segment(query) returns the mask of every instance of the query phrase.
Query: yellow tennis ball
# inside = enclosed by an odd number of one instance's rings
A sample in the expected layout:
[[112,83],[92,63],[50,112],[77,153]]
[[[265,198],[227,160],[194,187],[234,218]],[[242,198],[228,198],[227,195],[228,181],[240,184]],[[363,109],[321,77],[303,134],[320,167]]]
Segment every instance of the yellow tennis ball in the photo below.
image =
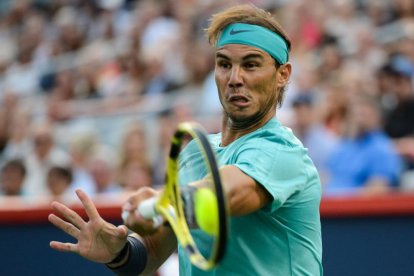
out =
[[218,232],[218,209],[216,196],[212,190],[208,188],[200,188],[196,190],[194,197],[195,209],[195,214],[196,220],[200,228],[207,233],[213,236],[217,236]]

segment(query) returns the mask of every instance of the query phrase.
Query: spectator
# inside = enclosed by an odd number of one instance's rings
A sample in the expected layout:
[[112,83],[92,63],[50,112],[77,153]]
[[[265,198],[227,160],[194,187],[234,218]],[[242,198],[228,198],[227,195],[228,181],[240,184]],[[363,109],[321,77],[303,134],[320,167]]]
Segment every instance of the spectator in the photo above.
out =
[[48,172],[47,177],[47,185],[50,191],[51,197],[62,198],[68,198],[73,197],[72,189],[69,189],[72,183],[73,179],[72,172],[69,167],[57,166],[52,166]]
[[147,77],[148,83],[144,89],[146,94],[151,95],[168,92],[180,87],[183,81],[183,60],[182,45],[186,43],[182,38],[182,31],[177,19],[168,6],[168,1],[142,1],[144,6],[148,5],[153,9],[156,16],[150,19],[143,29],[140,39],[142,43],[142,53],[147,69]]
[[[223,1],[151,1],[20,1],[5,2],[0,20],[0,39],[2,47],[0,58],[0,162],[22,155],[26,161],[31,152],[30,136],[24,133],[38,116],[47,116],[59,126],[81,116],[93,116],[93,120],[101,120],[104,114],[132,112],[156,119],[153,112],[174,107],[177,103],[181,104],[179,92],[187,95],[196,119],[201,119],[208,130],[219,130],[221,107],[214,82],[214,71],[208,74],[211,64],[205,60],[210,54],[200,30],[206,27],[209,15],[227,4]],[[312,1],[299,0],[295,1],[256,1],[278,15],[282,24],[287,27],[294,45],[291,60],[295,66],[283,107],[279,111],[279,120],[290,124],[293,117],[292,100],[299,91],[317,90],[325,113],[315,123],[324,125],[336,135],[342,135],[346,104],[344,100],[352,93],[363,91],[377,93],[371,80],[386,57],[395,53],[400,54],[381,72],[379,93],[386,112],[386,131],[394,140],[398,150],[404,158],[408,169],[414,166],[414,146],[410,111],[412,107],[397,99],[398,90],[409,88],[410,70],[398,68],[404,61],[414,63],[414,41],[410,33],[413,22],[413,1],[370,0],[362,1],[341,0],[337,1],[320,0]],[[157,155],[156,142],[145,146],[154,167],[154,183],[162,184],[164,152]],[[400,121],[407,122],[406,134],[395,134]],[[26,120],[20,116],[20,104],[33,117]],[[13,108],[13,98],[19,98],[19,108]],[[167,90],[171,91],[167,100],[163,95]],[[166,127],[157,122],[154,129]],[[161,97],[146,97],[155,94]],[[55,141],[60,144],[67,141]]]
[[90,193],[93,194],[95,190],[95,184],[93,179],[87,167],[89,158],[93,155],[97,147],[98,142],[95,133],[88,129],[79,129],[81,130],[74,131],[69,141],[69,153],[72,161],[71,165],[73,172],[73,183],[72,187],[71,187],[73,191],[78,188],[84,189]]
[[0,179],[1,189],[0,194],[7,196],[18,196],[23,194],[23,185],[26,175],[26,169],[23,161],[19,159],[14,159],[7,161],[4,165],[1,170]]
[[318,68],[319,76],[320,81],[327,81],[337,76],[343,67],[344,58],[336,38],[332,36],[326,35],[323,39],[319,51],[319,63],[320,63]]
[[121,164],[120,173],[120,181],[121,185],[125,190],[130,191],[135,191],[142,187],[149,187],[153,186],[153,170],[151,164],[145,159],[139,159],[138,158],[130,160],[126,163]]
[[174,90],[179,88],[181,85],[175,82],[165,73],[165,69],[163,67],[163,62],[162,58],[159,54],[160,49],[155,48],[149,49],[143,54],[144,58],[143,59],[146,70],[145,79],[146,77],[147,83],[144,89],[144,94],[152,96],[159,94],[163,94]]
[[326,195],[350,194],[368,196],[372,196],[387,193],[398,184],[399,177],[401,170],[401,161],[394,147],[392,142],[381,129],[380,113],[378,105],[373,97],[366,95],[360,95],[351,102],[350,109],[347,116],[347,124],[346,135],[339,143],[338,147],[330,157],[328,161],[329,179],[324,191]]
[[32,151],[32,145],[30,139],[30,135],[31,115],[27,111],[20,108],[16,108],[11,117],[9,123],[9,138],[7,142],[6,148],[4,150],[4,155],[6,159],[17,158],[24,159],[28,152]]
[[143,186],[153,186],[153,169],[149,157],[148,146],[149,146],[144,129],[144,126],[139,122],[134,121],[128,126],[121,145],[120,159],[118,173],[118,181],[124,189],[131,191]]
[[414,68],[414,64],[409,61],[406,57],[400,56],[392,58],[390,65],[390,73],[392,77],[391,95],[396,99],[396,104],[386,116],[385,129],[387,133],[394,141],[398,151],[404,158],[405,160],[406,169],[414,170],[414,91],[413,86]]
[[123,140],[121,145],[120,160],[121,163],[127,162],[131,159],[138,158],[138,159],[143,158],[148,158],[148,151],[147,153],[148,145],[146,135],[144,130],[144,126],[139,122],[136,121],[129,124],[124,135]]
[[12,131],[14,127],[13,120],[15,116],[16,110],[18,110],[18,105],[19,99],[15,95],[8,93],[2,94],[2,105],[0,105],[0,162],[2,158],[7,159],[9,150],[7,148],[9,142],[12,135]]
[[24,191],[29,195],[47,195],[49,190],[46,184],[46,180],[47,174],[51,167],[56,165],[65,166],[70,163],[70,159],[68,155],[55,144],[53,126],[47,122],[43,122],[36,124],[33,128],[32,137],[34,146],[33,150],[29,153],[25,160],[26,167],[28,172],[24,186]]
[[323,90],[323,115],[322,119],[329,131],[333,133],[337,136],[343,135],[345,126],[345,122],[347,110],[347,105],[348,105],[346,92],[343,83],[336,81],[331,81],[324,85]]
[[31,62],[32,60],[33,49],[30,48],[24,45],[20,45],[18,52],[18,57],[16,61],[9,67],[5,73],[5,84],[7,91],[8,91],[19,96],[32,96],[39,90],[38,80],[40,77],[39,71],[35,68],[33,63]]
[[0,108],[0,162],[2,161],[3,157],[4,151],[7,145],[9,133],[8,135],[8,126],[6,118],[6,114],[7,114],[6,110],[1,105]]
[[92,177],[94,181],[95,185],[95,194],[107,194],[120,192],[122,190],[120,185],[115,181],[116,177],[116,166],[117,162],[115,157],[113,153],[108,149],[101,147],[89,158],[87,165],[88,170]]
[[328,130],[326,126],[323,124],[317,111],[317,105],[315,97],[311,91],[299,94],[292,102],[295,118],[296,119],[292,128],[295,134],[302,142],[304,146],[308,149],[308,153],[319,172],[322,183],[325,183],[327,171],[326,165],[327,159],[336,147],[338,139],[336,135]]

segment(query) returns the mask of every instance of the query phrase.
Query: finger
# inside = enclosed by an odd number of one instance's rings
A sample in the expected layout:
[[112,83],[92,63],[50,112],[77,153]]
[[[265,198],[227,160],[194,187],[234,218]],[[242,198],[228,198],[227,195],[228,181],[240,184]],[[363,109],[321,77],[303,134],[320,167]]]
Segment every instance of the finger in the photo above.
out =
[[77,195],[81,201],[90,220],[94,220],[95,219],[100,218],[100,216],[93,202],[88,196],[85,192],[80,189],[77,189],[76,192]]
[[129,230],[128,229],[125,225],[120,225],[117,227],[117,231],[120,237],[124,237],[128,235]]
[[62,204],[58,202],[52,202],[51,207],[56,211],[65,217],[67,221],[68,221],[80,229],[85,225],[85,221],[75,212],[63,204]]
[[[133,205],[129,203],[131,202],[126,202],[122,207],[122,212],[121,216],[123,220],[123,221],[127,221],[129,216],[133,214],[135,212],[137,212],[137,215],[140,216],[142,215],[138,212],[138,209],[136,205]],[[142,219],[144,219],[143,217]]]
[[128,218],[129,214],[129,211],[125,210],[123,210],[121,214],[121,219],[122,217],[123,222],[126,222]]
[[55,241],[51,241],[50,243],[50,247],[53,249],[63,252],[78,253],[78,248],[76,244],[70,243],[63,243]]
[[136,209],[140,202],[144,200],[149,198],[154,197],[157,195],[157,191],[149,187],[142,187],[136,192],[131,196],[128,199],[124,204],[122,208],[123,210],[127,211],[132,212]]
[[130,212],[129,216],[128,216],[126,225],[132,228],[139,227],[145,231],[153,232],[156,228],[154,224],[154,220],[152,219],[148,219],[144,218],[136,209],[136,211]]
[[129,198],[128,201],[123,204],[122,209],[125,212],[129,212],[133,210],[134,208],[132,204],[131,204],[129,200],[130,200]]
[[65,232],[66,233],[77,239],[79,238],[80,234],[80,230],[77,228],[72,224],[65,221],[53,214],[51,214],[48,216],[48,220],[54,225]]

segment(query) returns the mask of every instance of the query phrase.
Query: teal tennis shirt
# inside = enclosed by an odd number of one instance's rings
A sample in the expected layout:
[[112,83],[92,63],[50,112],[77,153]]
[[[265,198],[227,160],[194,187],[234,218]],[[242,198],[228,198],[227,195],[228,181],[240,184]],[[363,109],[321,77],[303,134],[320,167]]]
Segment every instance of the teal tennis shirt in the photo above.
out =
[[[273,199],[271,203],[259,210],[244,216],[231,217],[228,243],[225,256],[220,264],[215,268],[209,271],[202,271],[191,264],[183,249],[179,247],[180,275],[249,275],[268,276],[308,275],[317,276],[323,274],[322,265],[322,247],[319,208],[321,196],[321,186],[318,174],[306,150],[290,129],[281,125],[275,118],[261,128],[238,139],[225,147],[221,147],[221,133],[209,135],[210,141],[217,154],[217,158],[220,165],[234,165],[254,179],[267,190]],[[202,164],[202,160],[194,143],[190,143],[182,152],[180,159],[180,186],[203,178],[206,172]],[[199,231],[195,236],[196,241],[206,239],[206,235]],[[208,254],[209,248],[199,248],[202,253]]]

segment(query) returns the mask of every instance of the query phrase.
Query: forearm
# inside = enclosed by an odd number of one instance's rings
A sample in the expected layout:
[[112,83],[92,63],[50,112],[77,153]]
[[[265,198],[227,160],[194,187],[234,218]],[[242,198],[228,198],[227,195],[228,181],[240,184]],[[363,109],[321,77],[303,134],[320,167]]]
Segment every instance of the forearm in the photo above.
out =
[[169,226],[164,226],[159,229],[156,233],[150,236],[143,238],[142,239],[147,251],[147,263],[142,275],[150,274],[156,271],[177,248],[177,240],[175,234]]
[[144,270],[147,263],[147,251],[144,245],[141,240],[137,237],[133,235],[129,235],[125,245],[116,258],[109,263],[106,264],[107,267],[113,271],[116,275],[125,276],[133,276],[140,275]]

